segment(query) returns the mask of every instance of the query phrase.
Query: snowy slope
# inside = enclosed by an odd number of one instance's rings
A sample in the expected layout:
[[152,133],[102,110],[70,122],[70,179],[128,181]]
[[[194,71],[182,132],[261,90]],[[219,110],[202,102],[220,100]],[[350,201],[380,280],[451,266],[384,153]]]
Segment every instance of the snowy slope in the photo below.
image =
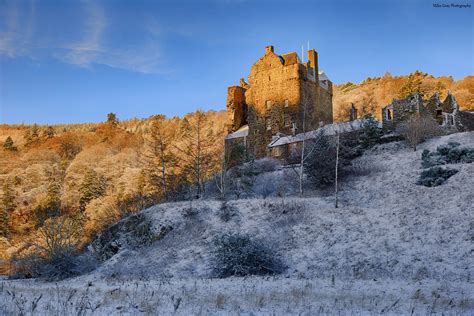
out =
[[[224,222],[217,216],[222,203],[218,201],[201,201],[161,204],[144,211],[147,217],[151,218],[157,231],[163,226],[174,227],[162,240],[142,249],[128,249],[120,254],[120,260],[111,260],[97,272],[101,275],[145,275],[155,277],[209,277],[208,246],[214,236],[227,232],[238,232],[250,234],[271,244],[289,266],[285,274],[292,277],[330,277],[358,279],[388,278],[413,280],[430,279],[451,281],[471,279],[474,275],[473,253],[474,223],[474,164],[459,164],[455,166],[460,172],[451,178],[442,186],[430,188],[415,184],[420,172],[421,152],[424,148],[433,150],[440,144],[455,141],[474,147],[474,133],[461,133],[434,139],[422,145],[419,151],[414,152],[402,142],[386,144],[367,153],[354,162],[364,174],[344,183],[342,188],[340,208],[333,208],[333,197],[313,198],[289,198],[240,200],[228,202],[237,214],[228,222]],[[191,216],[184,215],[191,207],[198,214]]]
[[[236,214],[226,223],[219,217],[222,201],[198,201],[162,204],[143,211],[157,233],[164,227],[171,228],[161,239],[145,247],[124,247],[91,275],[75,279],[72,284],[81,293],[88,291],[87,282],[93,282],[96,293],[97,312],[137,312],[134,307],[126,306],[120,295],[114,300],[108,293],[118,287],[131,298],[133,291],[145,292],[160,289],[161,297],[156,303],[162,313],[225,314],[230,311],[242,313],[273,314],[310,314],[352,311],[363,313],[380,313],[407,314],[414,311],[421,313],[445,311],[456,313],[474,313],[474,164],[451,165],[460,171],[441,186],[430,188],[414,184],[421,171],[421,153],[423,149],[435,150],[438,145],[454,140],[465,146],[474,147],[474,132],[435,138],[421,145],[418,151],[414,152],[402,142],[388,143],[372,149],[354,161],[354,170],[358,175],[350,178],[341,185],[340,208],[334,209],[333,197],[282,198],[238,200],[227,203]],[[268,243],[286,264],[287,268],[283,276],[276,278],[257,278],[218,280],[210,280],[209,245],[214,237],[225,232],[239,232],[249,234]],[[11,299],[6,293],[3,286],[28,296],[30,301],[45,285],[41,283],[3,282],[0,298]],[[11,303],[4,311],[13,311],[15,305]],[[182,298],[182,303],[176,308],[177,297]],[[70,287],[66,281],[59,284]]]

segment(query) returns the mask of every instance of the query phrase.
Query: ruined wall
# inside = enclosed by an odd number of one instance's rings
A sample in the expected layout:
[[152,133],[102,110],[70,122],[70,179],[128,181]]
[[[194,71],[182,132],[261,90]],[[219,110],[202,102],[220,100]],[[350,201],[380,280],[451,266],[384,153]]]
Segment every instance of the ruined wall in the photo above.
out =
[[232,86],[228,88],[227,105],[227,111],[229,116],[229,120],[232,124],[231,130],[234,131],[238,129],[243,125],[247,124],[247,106],[245,100],[245,94],[246,88],[239,86]]
[[423,102],[421,97],[419,94],[415,94],[403,99],[395,100],[389,105],[383,109],[382,118],[383,128],[386,130],[395,130],[398,126],[398,125],[407,121],[415,114],[419,113],[423,108]]

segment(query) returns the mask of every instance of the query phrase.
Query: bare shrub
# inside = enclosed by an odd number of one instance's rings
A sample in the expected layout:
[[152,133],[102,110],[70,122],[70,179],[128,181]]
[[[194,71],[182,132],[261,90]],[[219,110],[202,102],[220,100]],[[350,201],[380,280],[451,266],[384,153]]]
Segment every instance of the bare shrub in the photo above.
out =
[[62,279],[84,273],[90,271],[95,268],[95,258],[88,255],[79,253],[78,248],[80,237],[80,220],[64,216],[46,220],[44,224],[38,231],[38,240],[33,244],[32,251],[24,255],[14,256],[12,260],[12,277],[17,278],[29,278],[34,277],[55,280]]
[[253,192],[257,195],[261,196],[265,198],[272,196],[278,196],[282,195],[283,188],[288,183],[282,177],[275,173],[269,172],[270,173],[265,173],[258,176],[253,186]]
[[425,115],[417,115],[412,117],[409,121],[402,125],[399,130],[405,137],[410,146],[416,151],[416,146],[431,137],[436,136],[441,134],[441,130],[438,124],[431,116]]

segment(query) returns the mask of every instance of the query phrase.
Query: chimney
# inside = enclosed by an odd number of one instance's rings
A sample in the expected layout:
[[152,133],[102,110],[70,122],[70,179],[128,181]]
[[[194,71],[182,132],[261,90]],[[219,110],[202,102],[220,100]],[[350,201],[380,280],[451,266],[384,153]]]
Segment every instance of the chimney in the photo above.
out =
[[319,82],[319,76],[318,71],[319,73],[318,64],[318,56],[317,52],[313,49],[309,50],[308,51],[308,63],[309,67],[313,68],[314,72],[314,75],[316,82]]
[[265,48],[265,54],[267,54],[271,52],[272,54],[274,51],[274,47],[271,45],[267,46]]

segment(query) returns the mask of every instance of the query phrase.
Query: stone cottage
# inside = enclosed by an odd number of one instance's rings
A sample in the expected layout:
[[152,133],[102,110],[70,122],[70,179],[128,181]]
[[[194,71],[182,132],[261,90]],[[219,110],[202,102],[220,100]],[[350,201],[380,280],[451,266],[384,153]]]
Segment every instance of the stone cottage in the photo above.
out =
[[319,71],[318,64],[318,54],[314,49],[308,50],[308,62],[302,62],[298,55],[294,52],[279,55],[275,53],[273,46],[266,46],[264,55],[251,67],[248,83],[242,78],[239,86],[232,86],[228,88],[227,107],[231,122],[226,139],[226,147],[238,143],[244,145],[254,157],[259,158],[268,155],[268,146],[272,141],[273,136],[278,134],[295,135],[307,131],[316,129],[321,125],[333,122],[333,107],[332,102],[333,90],[332,83],[324,72]]

